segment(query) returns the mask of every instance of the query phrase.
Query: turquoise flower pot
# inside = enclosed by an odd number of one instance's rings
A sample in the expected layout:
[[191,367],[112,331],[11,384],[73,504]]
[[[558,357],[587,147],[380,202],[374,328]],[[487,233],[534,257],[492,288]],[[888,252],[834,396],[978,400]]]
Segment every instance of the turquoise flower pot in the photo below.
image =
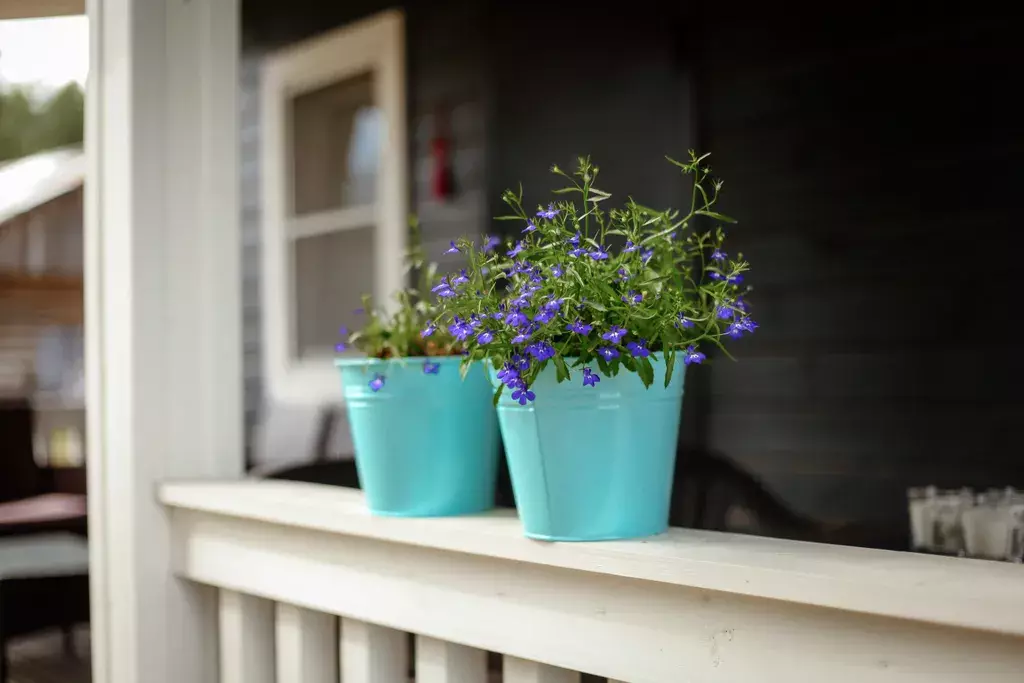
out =
[[[387,360],[367,359],[337,359],[334,364],[340,369],[359,477],[370,511],[379,515],[416,517],[461,515],[493,508],[496,480],[498,433],[491,388],[482,364],[476,364],[462,381],[459,371],[461,356]],[[424,373],[425,362],[438,364],[437,374]],[[375,392],[370,383],[382,375],[383,383]]]
[[[637,375],[621,369],[616,377],[602,377],[596,387],[582,386],[582,370],[572,369],[572,379],[558,384],[551,363],[534,382],[535,401],[524,406],[511,399],[511,391],[504,389],[497,411],[519,515],[527,537],[552,541],[595,541],[641,537],[662,533],[667,527],[684,383],[685,367],[678,362],[669,387],[664,388],[664,360],[652,361],[656,382],[647,390]],[[493,386],[498,384],[493,368],[490,373]]]

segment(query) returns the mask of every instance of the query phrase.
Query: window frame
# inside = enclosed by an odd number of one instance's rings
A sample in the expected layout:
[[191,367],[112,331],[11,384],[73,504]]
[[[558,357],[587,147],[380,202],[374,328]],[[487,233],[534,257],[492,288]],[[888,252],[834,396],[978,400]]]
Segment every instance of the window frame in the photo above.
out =
[[[262,252],[262,286],[261,293],[265,392],[275,401],[308,403],[341,402],[341,386],[332,358],[298,358],[293,244],[295,239],[372,226],[374,233],[374,273],[373,298],[380,306],[389,306],[391,293],[404,286],[403,256],[406,245],[408,206],[408,168],[404,15],[393,9],[308,39],[269,56],[263,66],[261,88]],[[292,216],[292,164],[289,104],[294,97],[367,72],[372,73],[374,102],[381,112],[383,125],[375,204],[340,208]]]

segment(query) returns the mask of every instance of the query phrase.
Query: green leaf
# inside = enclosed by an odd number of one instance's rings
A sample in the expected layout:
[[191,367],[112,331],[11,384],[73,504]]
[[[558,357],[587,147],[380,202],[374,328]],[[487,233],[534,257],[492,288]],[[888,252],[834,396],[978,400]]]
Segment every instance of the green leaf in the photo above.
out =
[[577,192],[582,192],[581,188],[569,187],[565,187],[567,188],[562,188],[551,191],[555,194],[565,194]]
[[564,359],[560,356],[555,356],[553,360],[556,370],[556,380],[560,383],[570,378],[570,373],[565,363]]
[[467,359],[460,364],[460,368],[459,370],[460,374],[460,378],[464,381],[470,369],[472,361]]
[[587,306],[595,310],[603,312],[607,311],[607,309],[604,305],[593,301],[589,299],[583,302]]
[[492,401],[492,405],[496,407],[498,404],[503,391],[505,386],[504,384],[499,384],[493,396]]
[[673,374],[675,359],[675,351],[670,349],[665,351],[664,357],[666,366],[664,384],[665,388],[669,388]]
[[636,362],[631,356],[626,355],[621,358],[622,365],[626,367],[626,369],[632,372],[637,372]]
[[637,374],[639,375],[645,386],[649,388],[653,382],[654,376],[654,371],[649,359],[646,356],[641,358],[637,359]]
[[703,215],[714,219],[729,223],[736,223],[736,220],[719,213],[713,211],[701,210],[697,210],[693,212],[699,215]]
[[611,370],[609,365],[605,359],[601,356],[596,356],[597,362],[602,375],[606,377],[611,377]]

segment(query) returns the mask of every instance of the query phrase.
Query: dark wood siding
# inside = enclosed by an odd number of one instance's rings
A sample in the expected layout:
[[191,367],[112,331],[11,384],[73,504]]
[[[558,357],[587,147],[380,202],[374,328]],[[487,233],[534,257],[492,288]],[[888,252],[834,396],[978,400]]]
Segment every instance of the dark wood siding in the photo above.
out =
[[701,144],[713,153],[713,166],[726,180],[725,209],[742,219],[731,235],[753,264],[755,314],[762,326],[755,336],[736,345],[737,365],[719,359],[711,370],[711,407],[706,446],[743,464],[799,510],[820,519],[905,524],[905,487],[916,484],[995,486],[1024,485],[1024,461],[1019,457],[1021,401],[1016,392],[1024,373],[1015,338],[998,330],[1014,309],[1015,270],[1009,257],[1021,144],[1019,108],[1010,94],[1013,78],[1009,24],[995,18],[923,15],[879,21],[826,10],[799,18],[716,11],[703,21],[699,84]]

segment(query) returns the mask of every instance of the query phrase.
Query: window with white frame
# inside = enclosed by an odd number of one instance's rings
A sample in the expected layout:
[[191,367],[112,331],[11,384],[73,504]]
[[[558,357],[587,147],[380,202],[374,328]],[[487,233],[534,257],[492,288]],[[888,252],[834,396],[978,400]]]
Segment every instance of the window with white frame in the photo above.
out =
[[333,363],[340,328],[359,326],[362,294],[371,294],[378,304],[386,304],[391,293],[403,285],[403,259],[407,221],[407,168],[403,16],[391,10],[290,47],[267,58],[262,79],[263,255],[264,363],[267,392],[274,401],[317,402],[341,399],[340,386]]

